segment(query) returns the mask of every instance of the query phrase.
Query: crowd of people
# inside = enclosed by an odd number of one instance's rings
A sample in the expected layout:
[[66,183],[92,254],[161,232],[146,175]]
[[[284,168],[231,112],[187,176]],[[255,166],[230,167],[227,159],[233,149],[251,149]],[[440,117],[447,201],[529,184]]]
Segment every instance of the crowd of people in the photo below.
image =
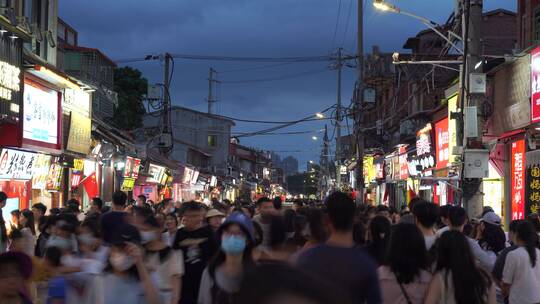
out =
[[[335,191],[322,202],[296,200],[291,208],[285,208],[280,198],[262,198],[255,202],[213,202],[209,204],[192,201],[180,203],[168,199],[156,204],[141,196],[131,203],[124,192],[116,192],[109,207],[99,198],[92,199],[89,209],[83,212],[77,199],[67,201],[64,208],[47,209],[45,205],[38,203],[26,210],[12,212],[10,221],[5,222],[0,212],[0,303],[95,303],[106,304],[135,303],[229,304],[260,303],[395,303],[400,304],[437,303],[540,303],[539,224],[538,216],[510,222],[508,235],[502,228],[500,217],[487,207],[478,219],[469,219],[464,209],[457,206],[440,206],[415,197],[401,212],[386,206],[356,205],[349,195]],[[7,196],[0,191],[0,211],[5,205]]]

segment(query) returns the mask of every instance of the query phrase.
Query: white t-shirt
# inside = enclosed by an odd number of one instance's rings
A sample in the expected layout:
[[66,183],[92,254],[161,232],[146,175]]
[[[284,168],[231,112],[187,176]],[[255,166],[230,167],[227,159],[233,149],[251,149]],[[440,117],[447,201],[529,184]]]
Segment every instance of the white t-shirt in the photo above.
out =
[[428,252],[435,243],[437,239],[437,236],[435,235],[431,235],[433,236],[424,236],[426,248],[427,251],[428,249]]
[[174,276],[183,276],[184,272],[184,262],[183,255],[181,250],[176,250],[169,248],[167,250],[167,254],[164,254],[162,259],[160,252],[147,252],[145,260],[145,264],[150,271],[151,272],[156,274],[158,282],[156,286],[158,290],[172,290],[172,282],[171,278]]
[[511,285],[510,289],[509,302],[513,304],[521,304],[540,303],[540,250],[536,249],[536,263],[534,268],[532,267],[529,255],[527,251],[524,247],[519,247],[519,248],[508,253],[503,273],[503,282]]

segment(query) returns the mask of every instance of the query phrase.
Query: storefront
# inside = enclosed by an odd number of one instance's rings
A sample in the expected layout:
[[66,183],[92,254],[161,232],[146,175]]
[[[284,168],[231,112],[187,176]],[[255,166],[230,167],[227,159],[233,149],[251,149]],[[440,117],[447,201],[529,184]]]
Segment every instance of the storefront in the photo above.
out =
[[30,204],[31,181],[33,174],[33,165],[37,157],[36,153],[6,148],[3,148],[0,154],[0,190],[6,193],[8,197],[7,206],[3,210],[3,216],[9,215],[11,210],[28,208]]

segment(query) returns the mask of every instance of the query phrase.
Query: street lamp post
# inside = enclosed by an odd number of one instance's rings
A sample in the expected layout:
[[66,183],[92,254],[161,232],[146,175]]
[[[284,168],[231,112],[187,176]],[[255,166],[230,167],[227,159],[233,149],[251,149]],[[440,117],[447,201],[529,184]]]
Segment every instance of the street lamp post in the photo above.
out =
[[[388,3],[383,0],[375,0],[373,3],[374,7],[379,10],[402,14],[416,19],[420,21],[425,25],[432,30],[442,38],[448,43],[460,54],[464,53],[462,49],[457,46],[454,42],[436,28],[441,26],[440,25],[428,19],[406,11],[404,11],[394,5]],[[460,36],[456,34],[451,31],[448,31],[448,34],[461,41],[462,40]]]

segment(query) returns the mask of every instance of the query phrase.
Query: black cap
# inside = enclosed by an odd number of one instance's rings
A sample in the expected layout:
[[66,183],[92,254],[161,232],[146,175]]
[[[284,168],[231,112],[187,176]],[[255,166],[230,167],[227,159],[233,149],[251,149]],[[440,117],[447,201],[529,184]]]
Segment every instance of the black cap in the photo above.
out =
[[112,236],[110,241],[111,245],[116,246],[123,246],[126,242],[130,242],[136,244],[141,244],[141,237],[139,232],[137,228],[132,225],[128,224],[123,224],[117,228],[117,230],[112,233]]

